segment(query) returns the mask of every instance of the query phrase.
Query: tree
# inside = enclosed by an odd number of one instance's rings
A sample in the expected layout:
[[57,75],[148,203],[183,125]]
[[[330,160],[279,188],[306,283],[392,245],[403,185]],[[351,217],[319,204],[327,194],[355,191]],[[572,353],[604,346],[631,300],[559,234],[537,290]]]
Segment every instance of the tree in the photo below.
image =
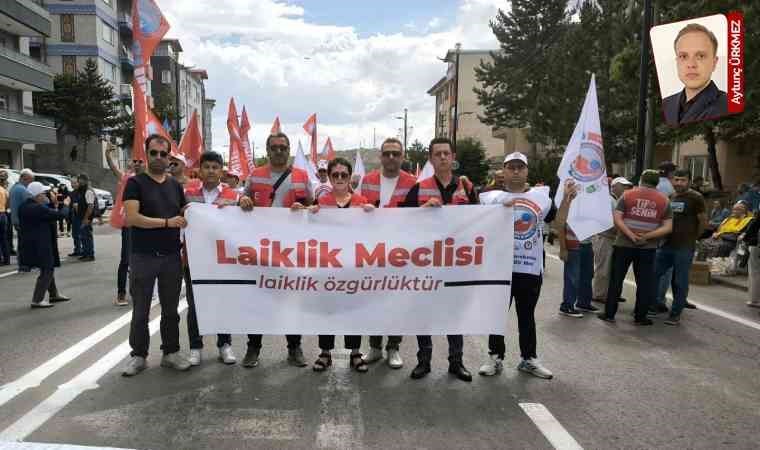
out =
[[425,165],[428,159],[428,153],[427,149],[419,140],[415,140],[407,150],[406,153],[406,159],[409,163],[412,171],[416,170],[416,167],[419,166],[421,171]]
[[457,171],[458,175],[465,175],[477,186],[482,186],[485,182],[488,174],[489,166],[486,161],[486,157],[485,148],[481,142],[474,138],[469,137],[457,141],[457,150],[456,157],[459,167]]
[[171,124],[171,130],[167,130],[178,143],[181,137],[184,130],[175,130],[176,126],[176,120],[184,118],[181,114],[178,114],[176,107],[176,97],[174,92],[171,88],[162,86],[158,90],[154,99],[154,105],[153,112],[162,122],[166,120]]
[[40,113],[53,118],[59,131],[66,134],[73,135],[82,146],[86,146],[89,141],[96,138],[102,139],[109,135],[113,129],[119,122],[118,114],[119,102],[115,97],[112,85],[99,74],[97,63],[92,59],[88,59],[83,69],[75,75],[69,74],[59,74],[54,78],[54,91],[35,94],[35,109]]

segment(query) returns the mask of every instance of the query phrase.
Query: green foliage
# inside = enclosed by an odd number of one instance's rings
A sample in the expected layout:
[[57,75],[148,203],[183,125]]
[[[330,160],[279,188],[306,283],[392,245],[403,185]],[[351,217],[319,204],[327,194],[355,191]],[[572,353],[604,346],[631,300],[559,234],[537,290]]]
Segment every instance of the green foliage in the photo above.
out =
[[119,101],[115,97],[113,86],[99,74],[97,64],[93,59],[88,59],[83,69],[76,74],[59,74],[54,78],[54,91],[34,94],[35,110],[41,114],[53,117],[60,132],[72,135],[83,145],[96,138],[102,139],[111,134],[112,130],[119,125]]
[[477,186],[481,186],[486,182],[489,167],[486,161],[485,147],[479,140],[468,137],[457,141],[457,149],[456,158],[459,165],[457,172],[460,175],[465,175]]
[[416,168],[419,164],[420,170],[424,167],[428,159],[428,150],[419,140],[415,140],[409,147],[406,152],[406,159],[409,163],[410,170],[413,172],[416,171]]
[[182,119],[182,115],[178,114],[176,107],[176,99],[175,92],[169,87],[161,86],[155,94],[153,111],[156,116],[162,123],[166,120],[168,120],[171,126],[171,131],[168,130],[177,143],[180,141],[183,131],[175,129],[176,128],[177,118]]

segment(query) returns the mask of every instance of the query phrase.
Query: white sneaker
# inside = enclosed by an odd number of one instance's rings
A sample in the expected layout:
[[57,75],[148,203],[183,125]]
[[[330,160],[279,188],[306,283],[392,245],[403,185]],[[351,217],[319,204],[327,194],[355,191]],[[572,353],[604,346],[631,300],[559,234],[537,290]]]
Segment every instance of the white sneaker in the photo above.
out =
[[147,367],[146,360],[145,358],[137,356],[133,356],[127,363],[123,372],[122,375],[126,377],[130,377],[136,375]]
[[393,369],[399,369],[403,367],[403,361],[400,355],[400,351],[396,349],[392,349],[387,351],[387,359],[389,367]]
[[531,358],[522,360],[517,369],[524,372],[529,373],[537,377],[545,379],[552,379],[553,375],[551,371],[546,368],[535,358]]
[[219,360],[225,364],[230,365],[236,363],[236,358],[230,344],[224,344],[219,350]]
[[363,358],[364,362],[368,364],[373,363],[380,360],[383,356],[382,351],[381,349],[370,348],[369,352],[363,356]]
[[33,302],[31,303],[31,307],[32,309],[43,308],[51,308],[55,306],[51,303],[50,303],[48,299],[45,299],[37,303]]
[[201,363],[202,357],[202,353],[200,349],[190,349],[189,353],[188,362],[193,366],[199,366]]
[[503,368],[503,359],[498,357],[495,353],[489,356],[489,360],[481,366],[479,370],[479,374],[485,376],[493,376],[498,374],[502,372]]
[[180,371],[185,371],[190,369],[191,365],[189,361],[185,358],[181,356],[179,352],[168,354],[163,356],[161,362],[161,367],[171,368]]

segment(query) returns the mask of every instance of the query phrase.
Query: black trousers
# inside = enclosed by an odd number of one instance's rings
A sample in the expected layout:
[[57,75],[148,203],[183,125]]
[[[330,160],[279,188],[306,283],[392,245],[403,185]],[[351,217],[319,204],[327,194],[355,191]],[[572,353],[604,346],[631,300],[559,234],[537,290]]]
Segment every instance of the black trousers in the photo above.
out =
[[123,227],[121,231],[121,249],[120,260],[117,271],[117,295],[125,295],[127,291],[126,289],[129,270],[129,256],[131,252],[131,235],[129,227]]
[[[248,334],[248,342],[247,344],[248,348],[260,349],[262,345],[262,334]],[[301,335],[286,335],[287,346],[288,350],[293,350],[301,346]]]
[[605,309],[607,317],[614,318],[618,308],[617,300],[621,295],[627,272],[632,263],[636,284],[636,299],[634,311],[635,319],[640,320],[646,319],[648,309],[650,304],[655,301],[656,291],[659,283],[656,277],[655,261],[656,249],[633,248],[613,246],[610,281]]
[[34,303],[39,303],[44,300],[44,297],[46,290],[49,294],[50,298],[54,298],[58,296],[58,292],[54,276],[54,268],[48,269],[41,269],[35,284],[32,301]]
[[[432,337],[428,335],[417,335],[418,347],[418,351],[417,355],[419,363],[425,363],[430,364],[433,346]],[[463,335],[447,335],[447,337],[449,348],[449,355],[448,359],[450,363],[462,361],[463,353]]]
[[[511,300],[514,300],[518,320],[519,342],[522,359],[537,358],[536,349],[537,345],[535,315],[535,308],[540,295],[542,283],[542,276],[517,273],[512,273]],[[505,354],[505,338],[501,335],[489,335],[489,354],[496,355],[503,359]]]
[[13,228],[15,229],[17,237],[17,247],[18,261],[18,265],[19,269],[25,269],[28,267],[26,266],[21,264],[21,255],[23,254],[22,245],[22,230],[19,225],[14,225]]
[[[188,303],[187,325],[190,349],[203,349],[203,339],[199,332],[194,296],[189,268],[185,266],[184,271],[184,276],[186,288],[186,295]],[[226,344],[231,344],[231,334],[217,334],[217,347],[220,348]]]
[[169,255],[145,254],[132,253],[130,257],[130,265],[132,269],[130,284],[130,292],[133,303],[133,307],[129,341],[132,349],[131,356],[147,357],[150,338],[148,324],[150,309],[155,282],[158,281],[158,290],[161,309],[160,329],[162,341],[161,349],[165,355],[179,351],[179,325],[180,317],[177,311],[181,291],[182,275],[182,266],[179,251]]
[[0,261],[4,264],[10,264],[10,259],[11,253],[8,239],[6,239],[8,232],[8,228],[11,227],[9,218],[6,213],[0,213]]
[[12,224],[12,217],[10,211],[3,214],[5,214],[7,221],[7,228],[6,230],[7,234],[5,237],[7,241],[8,246],[10,253],[15,253],[14,247],[13,236],[14,228]]
[[[386,351],[391,350],[399,350],[400,343],[402,342],[402,336],[388,336],[386,347],[385,346]],[[370,341],[370,347],[374,349],[382,349],[383,336],[370,336],[369,343]]]
[[[324,351],[328,351],[334,349],[335,345],[335,335],[319,335],[318,338],[319,344],[319,348]],[[346,349],[355,350],[359,349],[361,346],[361,335],[345,335],[344,338],[344,344]]]

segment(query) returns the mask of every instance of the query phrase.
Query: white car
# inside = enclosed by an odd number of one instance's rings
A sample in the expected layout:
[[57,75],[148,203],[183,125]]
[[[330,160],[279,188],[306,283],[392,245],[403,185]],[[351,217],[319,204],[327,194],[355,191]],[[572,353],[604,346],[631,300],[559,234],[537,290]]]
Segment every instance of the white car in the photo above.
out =
[[[72,191],[71,178],[63,175],[44,173],[35,173],[35,181],[38,181],[48,186],[57,187],[62,184],[70,191]],[[113,206],[113,198],[110,192],[90,186],[95,193],[98,201],[98,206],[101,216],[105,213],[105,211]]]

